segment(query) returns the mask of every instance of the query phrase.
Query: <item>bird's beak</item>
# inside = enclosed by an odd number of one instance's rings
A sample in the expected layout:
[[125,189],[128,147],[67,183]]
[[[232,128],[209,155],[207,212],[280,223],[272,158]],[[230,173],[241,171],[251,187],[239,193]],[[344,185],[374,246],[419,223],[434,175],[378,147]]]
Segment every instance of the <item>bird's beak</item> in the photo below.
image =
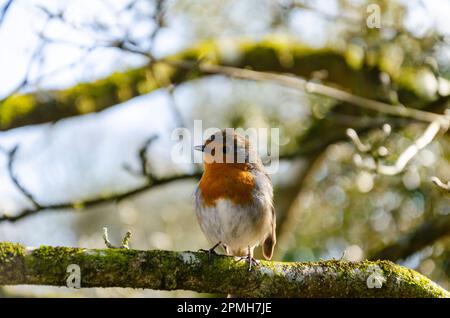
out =
[[197,145],[199,146],[194,146],[194,148],[195,150],[203,152],[205,148],[205,145]]

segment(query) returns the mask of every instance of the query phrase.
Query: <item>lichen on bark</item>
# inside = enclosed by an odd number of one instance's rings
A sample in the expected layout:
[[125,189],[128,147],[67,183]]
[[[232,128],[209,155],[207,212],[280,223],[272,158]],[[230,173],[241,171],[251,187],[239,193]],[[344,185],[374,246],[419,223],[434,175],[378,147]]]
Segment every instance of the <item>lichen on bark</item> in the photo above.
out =
[[[0,285],[15,285],[19,284],[65,286],[69,274],[66,269],[73,263],[81,268],[81,287],[125,287],[167,290],[183,289],[206,293],[232,294],[249,297],[449,297],[450,293],[417,272],[400,266],[388,261],[375,261],[350,262],[335,260],[316,262],[277,262],[261,261],[260,265],[249,272],[247,264],[226,256],[215,256],[209,262],[207,253],[199,252],[180,252],[156,250],[144,251],[121,249],[94,249],[42,246],[38,248],[27,248],[19,244],[5,242],[0,244]],[[375,268],[382,277],[380,288],[369,288],[367,281]]]

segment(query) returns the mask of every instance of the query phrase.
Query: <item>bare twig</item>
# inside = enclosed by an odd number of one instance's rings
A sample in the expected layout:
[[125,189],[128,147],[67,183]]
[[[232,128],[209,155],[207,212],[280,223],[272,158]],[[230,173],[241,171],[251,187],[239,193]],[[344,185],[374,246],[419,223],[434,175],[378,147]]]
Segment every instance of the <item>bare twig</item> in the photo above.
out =
[[431,178],[431,180],[435,185],[441,189],[450,193],[450,181],[447,181],[447,183],[444,182],[439,179],[439,178],[435,176]]
[[186,127],[186,125],[184,121],[183,116],[180,110],[177,105],[175,97],[175,88],[176,86],[172,84],[168,87],[169,99],[170,97],[169,104],[170,110],[172,111],[176,125],[179,127]]
[[339,89],[322,84],[309,81],[299,77],[250,70],[232,67],[224,66],[200,64],[199,69],[204,72],[221,74],[243,79],[267,81],[272,81],[277,82],[283,85],[302,90],[308,93],[315,94],[335,99],[342,102],[346,102],[355,106],[394,116],[415,119],[420,121],[431,122],[437,121],[439,125],[447,129],[450,124],[448,116],[438,114],[397,105],[393,105],[357,96]]
[[148,166],[147,150],[149,145],[158,137],[154,135],[147,139],[139,150],[139,157],[141,169],[138,175],[146,177],[146,183],[142,186],[138,188],[111,196],[92,199],[80,203],[74,202],[66,202],[57,204],[43,205],[37,202],[33,195],[31,193],[19,180],[14,171],[14,164],[19,146],[15,146],[12,150],[6,153],[8,156],[8,172],[13,183],[21,193],[33,203],[33,208],[27,209],[12,216],[6,215],[0,216],[0,222],[5,221],[15,221],[25,217],[39,212],[45,210],[78,209],[81,207],[90,207],[109,202],[119,201],[123,199],[145,191],[153,187],[184,179],[196,178],[200,178],[200,173],[196,172],[179,175],[176,175],[163,178],[159,178],[150,173]]
[[374,260],[379,259],[395,261],[405,259],[416,252],[421,250],[427,246],[432,244],[440,239],[450,235],[450,215],[437,215],[430,219],[425,221],[419,226],[406,235],[400,237],[394,242],[386,246],[368,258]]
[[[149,172],[147,165],[148,160],[146,156],[146,150],[155,137],[154,135],[144,142],[138,153],[139,155],[141,171],[137,172],[133,171],[128,165],[125,165],[125,169],[136,176],[145,177],[146,181],[143,185],[137,188],[110,196],[90,199],[79,202],[71,202],[73,201],[45,205],[41,204],[37,204],[32,208],[23,210],[18,212],[13,215],[0,215],[0,222],[8,221],[13,222],[38,213],[42,211],[55,211],[59,210],[88,208],[111,202],[117,202],[122,200],[144,192],[159,186],[182,180],[195,179],[199,179],[201,176],[201,172],[197,171],[165,177],[157,177]],[[16,178],[12,179],[16,185],[29,199],[34,197],[24,188]],[[303,153],[292,154],[286,155],[286,159],[290,159]],[[9,158],[11,168],[13,165],[14,156]],[[15,176],[12,172],[11,176]]]
[[[29,77],[32,69],[37,59],[41,65],[42,61],[42,53],[46,44],[48,43],[46,39],[42,37],[39,37],[40,41],[36,46],[29,60],[24,74],[21,80],[17,86],[13,89],[4,97],[0,99],[0,104],[5,101],[8,97],[13,95],[19,92],[30,84],[30,80]],[[41,34],[48,24],[49,20],[47,20],[42,28],[39,32]]]
[[155,22],[155,27],[152,31],[149,37],[153,47],[154,41],[159,31],[163,26],[164,24],[165,4],[165,0],[156,0],[155,3],[155,7],[154,12],[152,17]]
[[[387,115],[418,120],[419,121],[431,122],[436,120],[440,121],[443,127],[448,126],[449,122],[448,118],[440,114],[412,108],[408,108],[400,105],[393,105],[372,100],[357,96],[336,88],[306,80],[302,78],[284,74],[277,74],[265,72],[261,72],[235,67],[215,65],[188,59],[177,59],[175,56],[163,59],[155,59],[149,51],[143,50],[132,43],[113,41],[115,42],[105,42],[102,47],[114,48],[143,56],[149,60],[149,66],[159,63],[164,63],[179,69],[194,71],[201,74],[218,74],[231,77],[256,81],[271,81],[306,92],[335,99],[361,108],[379,112]],[[99,106],[98,109],[102,109],[109,106],[109,102],[104,105]],[[111,103],[117,102],[114,98]]]
[[11,7],[12,4],[14,0],[8,0],[4,6],[0,9],[0,26],[1,26],[5,18],[8,11]]
[[152,182],[147,182],[143,185],[130,191],[127,191],[106,197],[95,198],[86,200],[81,202],[67,202],[45,205],[41,205],[38,207],[24,210],[19,212],[14,215],[4,215],[0,216],[0,222],[8,221],[13,222],[42,211],[51,211],[71,209],[78,209],[91,207],[111,202],[116,202],[143,192],[156,187],[181,180],[200,178],[201,174],[200,172],[191,172],[193,173],[188,173],[153,179]]
[[[446,131],[449,126],[442,127],[440,121],[432,121],[425,131],[413,144],[406,148],[406,150],[401,153],[396,161],[393,165],[387,165],[383,164],[380,158],[384,157],[390,152],[383,146],[376,145],[376,153],[372,153],[372,157],[365,160],[359,155],[355,155],[355,163],[362,168],[376,172],[383,175],[396,175],[402,172],[410,161],[423,149],[430,144],[441,130]],[[374,148],[372,145],[366,145],[361,142],[356,132],[352,129],[348,129],[347,134],[361,153],[366,153],[370,151]]]
[[129,52],[145,56],[150,60],[152,64],[159,63],[164,63],[176,67],[191,70],[196,69],[203,73],[212,74],[217,74],[242,79],[257,81],[272,81],[291,88],[298,89],[305,92],[330,98],[362,108],[393,116],[400,117],[409,118],[424,122],[433,122],[437,121],[446,131],[450,125],[450,118],[449,116],[406,107],[402,105],[394,105],[351,94],[340,89],[323,84],[307,80],[298,76],[266,72],[256,71],[244,68],[211,64],[189,60],[161,59],[157,60],[149,53],[138,48],[127,46],[126,43],[120,48]]
[[351,139],[355,146],[358,151],[362,153],[365,153],[369,152],[372,148],[370,144],[365,144],[360,140],[359,136],[355,130],[351,128],[348,128],[346,132],[347,136]]
[[8,152],[8,170],[11,180],[21,193],[29,199],[33,203],[34,207],[20,212],[12,216],[6,215],[0,216],[0,222],[5,221],[15,221],[30,215],[46,210],[76,209],[94,206],[109,202],[116,202],[145,191],[151,188],[172,182],[185,179],[200,178],[200,172],[195,172],[183,174],[160,178],[155,176],[149,171],[148,166],[147,150],[150,144],[158,137],[154,135],[147,139],[140,148],[138,153],[141,169],[137,175],[142,176],[146,178],[146,183],[142,186],[135,189],[107,197],[96,198],[77,203],[79,202],[66,202],[57,204],[43,205],[38,203],[30,192],[21,183],[14,172],[14,162],[18,150],[18,146],[14,147],[11,151]]
[[[142,173],[144,165],[147,167],[148,160],[146,156],[146,150],[155,136],[150,136],[139,149],[138,153],[141,170],[137,172],[125,165],[125,169],[137,176],[141,177],[145,177],[145,183],[141,186],[132,190],[119,193],[108,197],[94,198],[79,202],[65,202],[40,206],[18,212],[13,215],[6,215],[0,216],[0,222],[7,221],[13,222],[42,211],[55,211],[59,210],[87,208],[111,202],[116,202],[124,199],[144,192],[159,186],[182,180],[197,179],[201,178],[201,172],[197,171],[182,174],[163,177],[158,177],[148,172]],[[326,138],[318,142],[312,139],[305,143],[303,147],[294,152],[284,154],[280,156],[280,160],[289,160],[301,157],[308,157],[332,143],[345,139],[345,135],[334,134],[330,140]],[[372,121],[361,131],[366,131],[369,127],[374,128]]]
[[127,164],[124,165],[125,170],[136,176],[140,176],[144,177],[150,182],[155,179],[155,176],[150,172],[149,165],[149,160],[147,151],[152,142],[154,142],[158,137],[157,135],[153,135],[146,139],[138,151],[138,156],[140,165],[140,169],[139,171],[135,171]]
[[108,248],[119,249],[129,249],[129,242],[131,238],[131,231],[127,231],[122,241],[122,244],[119,246],[115,246],[110,243],[108,236],[108,232],[107,227],[103,227],[103,239],[105,244]]
[[334,15],[318,9],[306,3],[295,1],[294,1],[290,7],[289,9],[297,8],[300,9],[307,11],[311,11],[315,13],[324,19],[328,21],[334,22],[338,20],[340,21],[344,21],[349,24],[357,26],[360,26],[357,24],[363,23],[364,19],[359,15],[353,15],[341,12],[339,15]]
[[[403,171],[403,170],[410,161],[413,158],[423,149],[432,142],[441,129],[441,124],[437,121],[435,121],[430,124],[422,135],[411,145],[399,156],[396,162],[393,166],[384,165],[380,165],[377,170],[377,172],[386,175],[395,175]],[[446,127],[445,130],[449,127]]]
[[217,74],[235,78],[256,81],[272,81],[291,88],[298,89],[307,93],[314,94],[330,98],[362,108],[393,116],[413,119],[424,122],[437,122],[446,131],[450,125],[450,120],[449,116],[406,107],[402,105],[394,105],[351,94],[340,89],[323,84],[307,80],[298,76],[257,71],[243,68],[203,63],[198,63],[197,61],[185,60],[163,59],[156,60],[149,52],[142,51],[137,48],[124,45],[121,49],[147,57],[153,63],[164,63],[176,67],[191,70],[196,69],[203,73],[212,74]]
[[[147,167],[144,175],[142,171],[135,172],[126,165],[125,169],[137,176],[145,177],[145,182],[142,186],[106,197],[102,197],[89,199],[79,202],[72,202],[72,201],[46,205],[40,204],[32,208],[20,211],[12,215],[0,215],[0,222],[8,221],[13,222],[38,213],[42,211],[54,211],[72,209],[77,210],[96,206],[112,202],[117,202],[152,189],[156,187],[183,180],[198,179],[201,177],[201,171],[197,170],[189,173],[179,174],[163,177],[158,177],[153,174],[151,174]],[[318,150],[314,147],[310,148],[305,146],[305,149],[301,149],[295,153],[291,153],[280,156],[280,159],[285,159],[287,160],[301,156],[307,156]],[[146,155],[144,155],[143,149],[147,149],[151,142],[156,137],[152,136],[144,142],[143,146],[139,150],[140,168],[144,167],[144,163],[148,162]],[[22,186],[26,193],[31,194],[26,189]]]
[[8,164],[7,164],[9,176],[14,184],[21,193],[31,201],[35,208],[40,208],[41,206],[36,200],[32,194],[23,186],[16,175],[14,171],[14,163],[19,147],[17,144],[12,150],[8,152]]

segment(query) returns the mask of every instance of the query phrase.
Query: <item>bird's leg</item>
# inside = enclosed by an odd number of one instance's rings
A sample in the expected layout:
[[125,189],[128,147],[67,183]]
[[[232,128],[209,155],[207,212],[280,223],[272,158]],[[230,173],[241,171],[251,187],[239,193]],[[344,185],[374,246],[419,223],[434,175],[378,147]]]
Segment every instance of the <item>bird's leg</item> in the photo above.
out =
[[228,247],[224,244],[222,244],[222,248],[224,249],[226,255],[230,255]]
[[210,263],[212,255],[218,255],[218,254],[215,250],[218,246],[222,244],[223,243],[219,241],[217,244],[216,244],[211,248],[207,250],[203,249],[198,250],[200,251],[209,253],[208,254],[208,260]]
[[254,266],[259,266],[259,262],[253,257],[253,252],[249,245],[248,247],[248,251],[247,256],[245,256],[241,257],[237,260],[240,261],[244,260],[248,262],[249,266],[249,271],[251,271],[253,265]]

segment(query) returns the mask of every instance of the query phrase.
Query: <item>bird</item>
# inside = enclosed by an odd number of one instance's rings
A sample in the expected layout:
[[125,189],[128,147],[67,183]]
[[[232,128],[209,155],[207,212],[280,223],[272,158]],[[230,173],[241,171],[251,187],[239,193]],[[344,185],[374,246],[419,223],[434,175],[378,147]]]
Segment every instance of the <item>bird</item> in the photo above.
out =
[[268,260],[272,258],[276,241],[276,216],[273,201],[273,187],[270,177],[265,171],[261,159],[253,146],[247,138],[237,133],[231,127],[212,134],[202,145],[194,147],[194,149],[203,152],[203,160],[204,170],[195,192],[196,215],[201,229],[207,238],[214,246],[208,250],[209,256],[216,254],[215,250],[218,246],[222,246],[226,254],[248,262],[250,272],[253,265],[260,265],[253,255],[255,247],[261,245],[264,258]]

